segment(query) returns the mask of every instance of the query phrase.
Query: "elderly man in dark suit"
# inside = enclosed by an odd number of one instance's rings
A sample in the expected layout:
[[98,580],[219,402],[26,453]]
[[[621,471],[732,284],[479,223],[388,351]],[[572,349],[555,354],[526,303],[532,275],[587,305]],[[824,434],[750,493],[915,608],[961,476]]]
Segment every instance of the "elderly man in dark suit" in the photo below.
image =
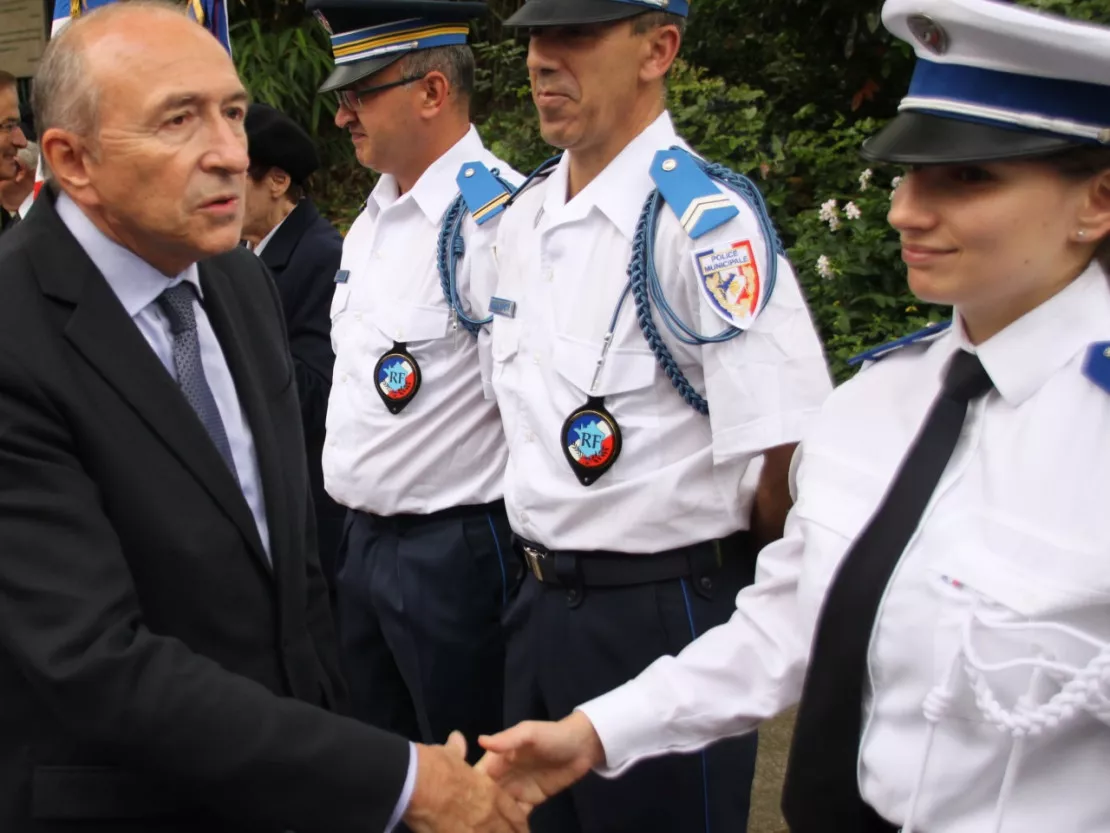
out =
[[246,94],[218,41],[175,7],[148,2],[111,4],[76,20],[50,41],[37,72],[33,94],[42,151],[56,184],[0,242],[4,297],[0,310],[0,826],[4,833],[365,833],[389,830],[402,818],[412,831],[525,831],[524,811],[466,764],[457,738],[445,747],[419,746],[334,713],[345,708],[325,588],[317,560],[296,388],[277,292],[259,261],[239,246],[247,155],[244,125]]
[[300,400],[308,461],[309,479],[316,511],[318,552],[329,586],[334,588],[335,560],[345,511],[325,492],[321,465],[327,408],[335,358],[330,339],[330,305],[342,254],[342,236],[321,216],[306,192],[306,181],[319,166],[319,157],[309,135],[287,115],[263,103],[250,105],[246,118],[250,165],[248,169],[243,236],[273,274],[283,306]]

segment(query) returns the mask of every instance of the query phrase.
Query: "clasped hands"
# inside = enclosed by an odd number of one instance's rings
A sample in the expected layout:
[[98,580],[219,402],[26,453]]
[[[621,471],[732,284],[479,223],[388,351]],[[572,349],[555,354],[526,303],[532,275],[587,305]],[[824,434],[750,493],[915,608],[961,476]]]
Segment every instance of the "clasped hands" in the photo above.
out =
[[415,833],[528,833],[528,816],[534,807],[572,785],[604,760],[604,752],[599,738],[588,718],[580,712],[576,712],[559,722],[525,722],[496,735],[478,739],[487,754],[472,768],[466,764],[466,742],[460,733],[453,733],[444,746],[417,745],[418,760],[417,781],[404,823]]

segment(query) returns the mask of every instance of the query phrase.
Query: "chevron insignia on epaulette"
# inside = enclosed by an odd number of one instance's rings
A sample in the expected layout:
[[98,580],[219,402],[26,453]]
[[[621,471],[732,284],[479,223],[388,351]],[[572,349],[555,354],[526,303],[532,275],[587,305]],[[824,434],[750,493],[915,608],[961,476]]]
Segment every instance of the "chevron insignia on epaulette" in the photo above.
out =
[[688,152],[679,148],[657,152],[651,167],[651,175],[659,191],[678,219],[689,236],[694,240],[720,226],[739,214],[739,211],[729,198],[698,165]]
[[458,186],[469,211],[477,224],[481,225],[497,216],[503,211],[512,193],[482,162],[470,162],[463,165],[457,177]]
[[1084,364],[1083,371],[1085,376],[1105,392],[1110,393],[1110,342],[1091,343]]
[[922,342],[939,335],[948,329],[952,324],[950,320],[930,325],[923,329],[886,344],[872,348],[848,360],[848,365],[853,366],[869,361],[876,361],[892,353],[911,345]]

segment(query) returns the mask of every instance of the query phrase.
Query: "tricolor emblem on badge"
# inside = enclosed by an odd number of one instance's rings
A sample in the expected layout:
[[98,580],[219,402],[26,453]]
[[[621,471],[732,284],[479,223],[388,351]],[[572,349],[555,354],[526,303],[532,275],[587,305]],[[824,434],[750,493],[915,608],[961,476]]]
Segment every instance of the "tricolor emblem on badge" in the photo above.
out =
[[743,330],[749,327],[762,309],[764,290],[750,240],[744,240],[730,244],[726,247],[695,252],[694,259],[700,286],[714,312],[731,326]]
[[395,344],[393,349],[380,358],[375,369],[375,380],[377,392],[390,412],[395,415],[401,412],[404,408],[415,396],[419,390],[421,382],[421,372],[417,362],[402,344]]
[[564,422],[562,436],[564,453],[576,476],[583,485],[589,486],[604,474],[616,462],[621,450],[622,441],[620,429],[612,415],[607,411],[599,398],[591,397],[587,404],[571,413]]

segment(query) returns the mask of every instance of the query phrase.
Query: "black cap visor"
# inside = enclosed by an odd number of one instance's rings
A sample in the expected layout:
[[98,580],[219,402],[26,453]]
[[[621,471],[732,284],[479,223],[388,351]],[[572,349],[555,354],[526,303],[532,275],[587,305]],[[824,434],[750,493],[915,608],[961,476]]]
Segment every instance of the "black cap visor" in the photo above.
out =
[[897,116],[878,134],[865,142],[861,150],[862,156],[868,160],[908,165],[957,164],[1008,160],[1043,156],[1082,144],[1080,141],[1060,136],[1002,127],[931,113],[904,111]]
[[[504,22],[505,26],[516,28],[538,28],[571,25],[596,24],[612,22],[629,18],[651,11],[651,7],[612,0],[528,0],[519,10]],[[666,11],[662,7],[658,11]]]
[[348,87],[384,69],[412,51],[410,50],[336,66],[318,90],[320,94],[331,92]]

